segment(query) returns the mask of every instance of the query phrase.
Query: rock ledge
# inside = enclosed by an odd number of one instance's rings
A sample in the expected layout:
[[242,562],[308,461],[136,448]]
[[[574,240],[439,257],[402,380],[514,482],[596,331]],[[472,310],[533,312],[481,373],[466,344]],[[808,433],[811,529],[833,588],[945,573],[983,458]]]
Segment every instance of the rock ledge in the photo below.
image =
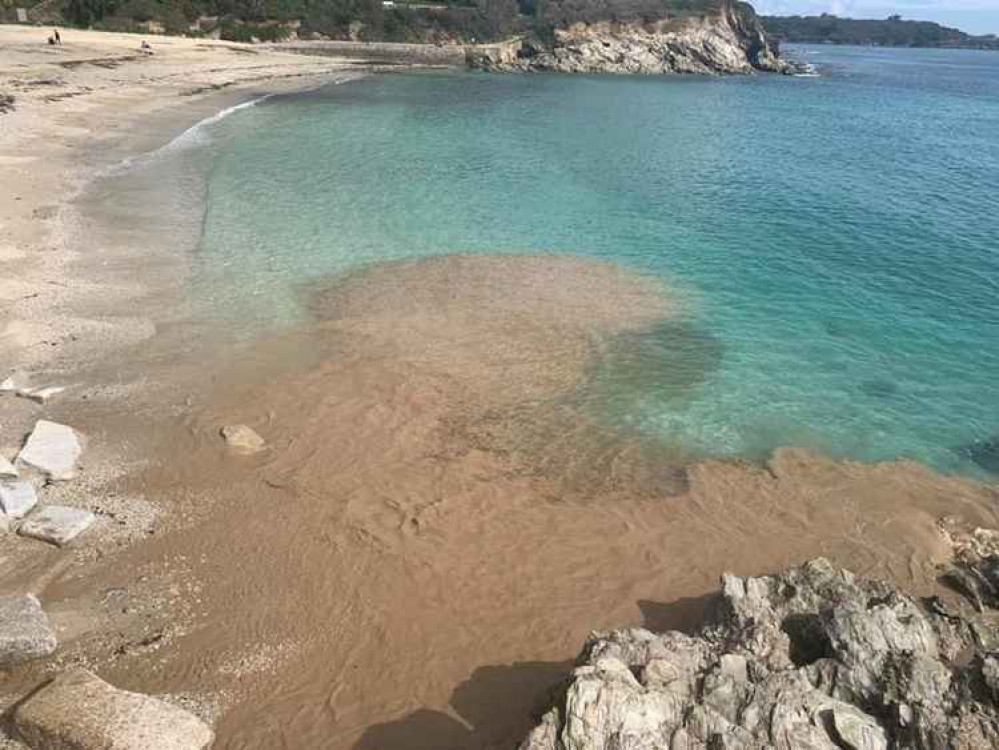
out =
[[821,558],[778,575],[755,578],[723,577],[716,621],[694,636],[634,629],[592,634],[556,704],[522,744],[520,750],[755,750],[787,748],[798,750],[886,750],[893,748],[972,750],[999,746],[999,633],[993,621],[935,598],[920,603],[886,583],[863,580]]

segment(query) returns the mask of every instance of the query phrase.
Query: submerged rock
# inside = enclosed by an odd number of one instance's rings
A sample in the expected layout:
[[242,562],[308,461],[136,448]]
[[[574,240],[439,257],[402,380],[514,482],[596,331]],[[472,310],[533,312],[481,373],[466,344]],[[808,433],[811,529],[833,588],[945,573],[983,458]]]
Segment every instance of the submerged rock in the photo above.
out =
[[62,506],[48,506],[31,515],[22,522],[18,528],[18,534],[50,543],[60,547],[65,546],[91,526],[95,520],[95,516],[88,511]]
[[37,598],[31,595],[0,597],[0,665],[7,665],[50,655],[56,650],[57,642],[53,629]]
[[778,575],[755,578],[723,577],[716,622],[705,626],[696,637],[634,629],[595,634],[586,645],[558,703],[520,746],[522,750],[710,750],[726,748],[794,748],[798,750],[887,750],[891,748],[948,748],[966,750],[999,746],[999,665],[986,643],[995,644],[995,625],[982,621],[973,623],[941,606],[927,609],[889,584],[861,579],[821,558]]
[[19,705],[13,715],[13,723],[22,738],[33,748],[49,750],[200,750],[210,747],[214,739],[212,730],[194,715],[180,708],[148,696],[117,689],[86,670],[74,669],[60,675]]
[[76,477],[77,462],[83,450],[82,440],[77,432],[68,426],[40,419],[36,424],[34,429],[17,458],[17,464],[38,470],[53,481],[64,481]]
[[245,425],[233,425],[223,427],[220,432],[228,447],[233,453],[250,454],[262,451],[267,447],[263,438],[251,428]]
[[969,459],[988,472],[999,475],[999,435],[988,439],[983,439],[961,446],[956,450],[959,454]]

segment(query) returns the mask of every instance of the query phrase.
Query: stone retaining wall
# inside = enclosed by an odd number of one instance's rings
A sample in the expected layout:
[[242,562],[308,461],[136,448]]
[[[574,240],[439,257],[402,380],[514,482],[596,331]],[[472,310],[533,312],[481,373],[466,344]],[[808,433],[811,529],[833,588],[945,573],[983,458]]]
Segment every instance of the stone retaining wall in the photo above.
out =
[[335,41],[303,41],[297,42],[267,45],[276,50],[304,54],[340,57],[376,63],[457,66],[466,66],[466,48],[462,45],[445,45],[363,42]]

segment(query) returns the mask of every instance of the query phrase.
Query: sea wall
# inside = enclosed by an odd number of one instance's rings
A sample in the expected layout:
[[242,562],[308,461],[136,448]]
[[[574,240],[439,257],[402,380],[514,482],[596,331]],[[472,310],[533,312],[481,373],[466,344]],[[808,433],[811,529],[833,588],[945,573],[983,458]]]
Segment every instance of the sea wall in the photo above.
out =
[[466,62],[466,48],[461,45],[443,45],[367,42],[334,41],[301,41],[271,45],[274,50],[303,54],[334,57],[379,64],[400,65],[464,66]]

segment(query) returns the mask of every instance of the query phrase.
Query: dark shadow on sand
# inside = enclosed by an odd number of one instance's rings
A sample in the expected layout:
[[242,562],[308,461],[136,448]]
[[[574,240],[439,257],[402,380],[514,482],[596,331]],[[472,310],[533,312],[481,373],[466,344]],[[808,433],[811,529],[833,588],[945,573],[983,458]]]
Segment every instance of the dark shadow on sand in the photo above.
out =
[[[559,662],[525,662],[509,665],[481,667],[475,670],[470,678],[454,690],[449,704],[460,718],[438,711],[422,708],[398,720],[369,727],[353,750],[510,750],[516,747],[557,699],[573,668],[573,661]],[[643,617],[643,627],[655,632],[676,631],[693,634],[714,618],[720,598],[718,592],[698,597],[681,598],[667,604],[640,599],[637,603]]]
[[530,730],[553,700],[553,693],[572,669],[572,662],[524,662],[510,665],[481,667],[477,669],[468,680],[457,687],[452,695],[450,703],[460,719],[439,711],[420,709],[398,720],[369,727],[353,750],[508,750],[516,746]]

